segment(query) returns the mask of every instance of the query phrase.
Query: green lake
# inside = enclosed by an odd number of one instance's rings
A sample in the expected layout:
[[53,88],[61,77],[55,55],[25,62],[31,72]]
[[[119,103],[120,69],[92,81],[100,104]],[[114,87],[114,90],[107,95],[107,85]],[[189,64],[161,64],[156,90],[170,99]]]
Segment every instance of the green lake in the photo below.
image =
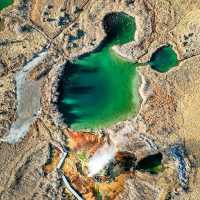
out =
[[[135,19],[132,17],[123,13],[110,13],[104,17],[103,22],[104,29],[107,35],[97,48],[93,51],[83,55],[71,62],[67,62],[61,77],[61,81],[59,83],[59,88],[58,109],[61,114],[64,121],[69,127],[76,130],[89,129],[103,128],[125,119],[126,119],[130,116],[134,116],[136,115],[140,105],[140,98],[138,93],[139,77],[136,67],[140,65],[136,62],[134,63],[122,58],[113,51],[112,47],[115,45],[121,45],[133,41],[136,29]],[[163,48],[159,48],[153,55],[149,63],[152,68],[160,72],[164,72],[175,66],[177,63],[177,58],[175,53],[170,46],[164,46]]]
[[107,36],[102,42],[96,50],[80,57],[72,62],[67,63],[63,74],[59,101],[58,106],[59,111],[63,114],[64,121],[68,124],[68,126],[76,130],[91,128],[99,128],[104,127],[124,119],[131,115],[135,115],[139,107],[138,84],[138,74],[136,71],[137,64],[128,61],[120,57],[112,50],[112,46],[117,45],[124,44],[133,40],[136,28],[135,22],[134,18],[122,13],[110,14],[104,18],[104,26]]
[[0,0],[0,11],[5,8],[12,4],[14,1],[15,0]]

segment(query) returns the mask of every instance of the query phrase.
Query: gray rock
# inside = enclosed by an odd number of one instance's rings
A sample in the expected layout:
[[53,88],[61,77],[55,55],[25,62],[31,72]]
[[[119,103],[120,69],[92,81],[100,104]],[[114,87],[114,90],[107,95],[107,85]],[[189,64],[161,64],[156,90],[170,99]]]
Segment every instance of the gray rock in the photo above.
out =
[[5,69],[4,65],[0,62],[0,76],[2,76]]

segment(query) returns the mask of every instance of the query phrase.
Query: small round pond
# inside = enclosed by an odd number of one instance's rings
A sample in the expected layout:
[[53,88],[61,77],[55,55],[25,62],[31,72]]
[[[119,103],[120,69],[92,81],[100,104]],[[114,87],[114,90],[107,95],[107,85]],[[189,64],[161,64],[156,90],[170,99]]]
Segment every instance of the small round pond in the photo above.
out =
[[153,53],[149,63],[152,69],[153,69],[159,72],[163,73],[168,71],[172,68],[176,66],[178,63],[177,55],[173,49],[171,45],[165,45],[159,48]]

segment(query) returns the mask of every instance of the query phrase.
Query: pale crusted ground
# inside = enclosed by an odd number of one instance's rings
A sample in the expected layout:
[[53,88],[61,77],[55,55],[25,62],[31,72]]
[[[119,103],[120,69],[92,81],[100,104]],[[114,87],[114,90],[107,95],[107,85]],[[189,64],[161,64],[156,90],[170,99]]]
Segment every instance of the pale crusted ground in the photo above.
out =
[[175,94],[178,100],[175,120],[179,127],[179,128],[175,133],[179,138],[183,139],[189,156],[191,160],[192,165],[194,166],[194,170],[193,174],[191,178],[191,187],[193,190],[189,193],[184,195],[183,199],[198,199],[199,190],[200,186],[199,180],[200,158],[200,139],[199,135],[200,127],[200,100],[199,102],[200,95],[199,90],[200,92],[200,83],[199,79],[200,73],[200,64],[199,66],[200,57],[197,56],[184,61],[180,66],[181,72],[178,71],[173,74],[169,74],[169,80],[173,85],[175,89]]
[[[117,146],[121,150],[132,152],[139,159],[158,150],[163,153],[165,170],[158,175],[154,176],[148,174],[137,172],[134,178],[130,178],[125,182],[124,191],[119,194],[116,199],[164,199],[168,198],[180,200],[199,199],[200,156],[199,158],[200,140],[199,134],[200,126],[200,94],[199,90],[200,84],[199,78],[200,74],[199,58],[200,48],[200,0],[137,0],[128,5],[125,0],[91,0],[85,1],[81,0],[59,1],[50,0],[40,1],[34,0],[27,2],[23,0],[16,0],[14,5],[0,13],[0,18],[4,18],[4,25],[0,32],[0,137],[5,136],[9,131],[10,126],[16,119],[16,98],[15,77],[16,71],[23,67],[33,56],[49,45],[47,60],[37,66],[30,74],[29,79],[34,80],[41,76],[43,80],[41,87],[42,94],[41,98],[42,108],[38,120],[30,127],[28,135],[19,143],[12,145],[1,143],[0,148],[1,161],[0,166],[0,199],[4,200],[19,199],[66,199],[63,187],[55,172],[45,177],[42,172],[42,167],[47,159],[49,143],[63,142],[62,127],[56,126],[52,120],[58,115],[52,104],[55,99],[55,93],[57,74],[65,59],[74,57],[95,48],[105,35],[102,28],[101,22],[106,13],[113,11],[122,11],[136,17],[137,32],[135,41],[117,48],[117,53],[134,60],[147,61],[155,49],[166,43],[171,43],[176,51],[181,62],[177,67],[165,74],[160,74],[145,66],[138,70],[145,79],[146,94],[151,94],[142,105],[137,118],[116,125],[104,131]],[[186,152],[192,167],[190,175],[190,192],[186,193],[181,191],[177,178],[176,166],[173,160],[168,157],[167,150],[170,145],[178,142],[185,144]],[[74,42],[69,42],[69,35],[76,36],[78,30],[82,30],[85,34]],[[63,25],[59,27],[58,22],[65,12],[70,15],[70,19]],[[21,31],[22,27],[27,24],[31,26],[31,31]],[[76,6],[83,10],[78,13]],[[49,20],[45,12],[48,12]]]

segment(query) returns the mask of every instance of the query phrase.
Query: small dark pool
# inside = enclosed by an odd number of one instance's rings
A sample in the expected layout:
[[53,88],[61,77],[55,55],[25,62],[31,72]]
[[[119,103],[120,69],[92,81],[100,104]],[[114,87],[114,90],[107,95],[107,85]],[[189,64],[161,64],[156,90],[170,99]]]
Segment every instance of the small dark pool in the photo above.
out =
[[157,49],[153,54],[151,58],[149,63],[151,66],[151,68],[159,72],[166,72],[170,70],[171,68],[175,67],[178,63],[177,55],[173,49],[171,45],[166,45]]
[[136,167],[137,170],[146,171],[150,172],[152,174],[157,174],[160,170],[161,172],[162,164],[161,166],[162,161],[162,157],[163,157],[161,153],[157,153],[157,154],[150,155],[146,157],[139,161]]

